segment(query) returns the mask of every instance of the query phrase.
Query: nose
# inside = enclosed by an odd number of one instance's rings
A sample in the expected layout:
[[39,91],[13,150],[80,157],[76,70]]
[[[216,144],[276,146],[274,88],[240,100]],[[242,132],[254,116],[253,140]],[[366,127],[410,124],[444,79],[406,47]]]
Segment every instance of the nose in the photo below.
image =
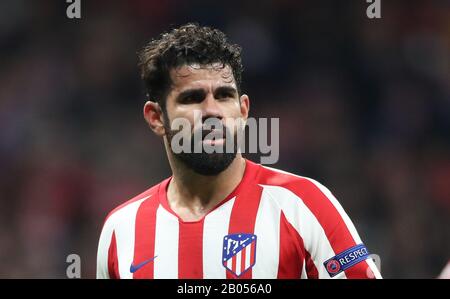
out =
[[215,118],[222,119],[223,117],[222,111],[220,106],[219,104],[211,93],[208,93],[208,94],[202,103],[202,121],[203,121],[209,118]]

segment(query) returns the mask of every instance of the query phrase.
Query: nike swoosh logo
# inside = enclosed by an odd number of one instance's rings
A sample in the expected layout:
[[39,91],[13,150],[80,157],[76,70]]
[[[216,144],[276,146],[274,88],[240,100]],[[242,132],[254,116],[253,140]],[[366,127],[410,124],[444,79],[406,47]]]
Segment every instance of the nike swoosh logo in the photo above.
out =
[[150,262],[151,262],[158,256],[154,256],[154,257],[144,261],[136,265],[135,265],[132,263],[130,267],[130,272],[133,273],[134,273],[144,266]]

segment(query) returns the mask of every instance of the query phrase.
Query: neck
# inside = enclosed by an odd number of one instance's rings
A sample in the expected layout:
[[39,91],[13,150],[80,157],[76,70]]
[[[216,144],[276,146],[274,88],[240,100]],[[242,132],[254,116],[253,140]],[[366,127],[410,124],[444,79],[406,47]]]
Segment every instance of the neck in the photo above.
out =
[[245,169],[245,159],[238,153],[235,158],[228,168],[217,175],[213,176],[206,176],[198,174],[185,166],[181,161],[177,161],[174,157],[169,157],[170,164],[172,169],[173,175],[172,179],[168,187],[167,194],[167,198],[169,205],[175,213],[184,220],[196,220],[202,217],[234,190],[242,179]]

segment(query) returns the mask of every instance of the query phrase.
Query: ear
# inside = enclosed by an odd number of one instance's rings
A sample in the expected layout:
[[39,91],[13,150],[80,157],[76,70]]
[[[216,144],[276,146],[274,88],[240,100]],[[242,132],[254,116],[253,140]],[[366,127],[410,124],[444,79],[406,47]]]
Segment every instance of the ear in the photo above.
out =
[[246,94],[242,94],[240,98],[240,105],[241,117],[246,120],[247,120],[249,113],[250,106],[250,102],[249,98]]
[[165,131],[163,115],[162,109],[158,103],[151,101],[147,101],[144,106],[143,110],[143,114],[146,121],[151,129],[156,135],[161,136],[161,137],[165,135]]

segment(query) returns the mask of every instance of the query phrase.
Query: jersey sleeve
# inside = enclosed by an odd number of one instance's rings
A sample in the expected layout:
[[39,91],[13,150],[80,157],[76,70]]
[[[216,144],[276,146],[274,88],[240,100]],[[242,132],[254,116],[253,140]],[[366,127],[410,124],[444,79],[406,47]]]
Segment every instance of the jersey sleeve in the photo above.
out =
[[[281,207],[298,233],[302,241],[303,253],[301,257],[303,261],[302,278],[382,278],[368,250],[363,243],[355,227],[349,217],[335,197],[326,187],[314,180],[304,177],[296,177],[283,184],[283,188],[288,189],[290,193],[278,194],[286,197],[287,202],[295,202],[295,205]],[[293,208],[295,213],[291,211]]]
[[[313,247],[317,250],[312,250],[309,257],[311,261],[305,263],[307,272],[316,274],[318,278],[365,279],[382,278],[380,273],[372,259],[368,250],[362,241],[352,221],[332,193],[323,185],[311,179],[307,179],[303,184],[304,193],[302,198],[308,208],[317,220],[324,232],[315,234],[311,241]],[[320,269],[311,269],[317,267]]]
[[97,253],[97,260],[96,275],[97,279],[108,279],[117,278],[115,269],[117,269],[116,248],[115,236],[114,229],[111,222],[107,220],[104,224],[100,236]]

